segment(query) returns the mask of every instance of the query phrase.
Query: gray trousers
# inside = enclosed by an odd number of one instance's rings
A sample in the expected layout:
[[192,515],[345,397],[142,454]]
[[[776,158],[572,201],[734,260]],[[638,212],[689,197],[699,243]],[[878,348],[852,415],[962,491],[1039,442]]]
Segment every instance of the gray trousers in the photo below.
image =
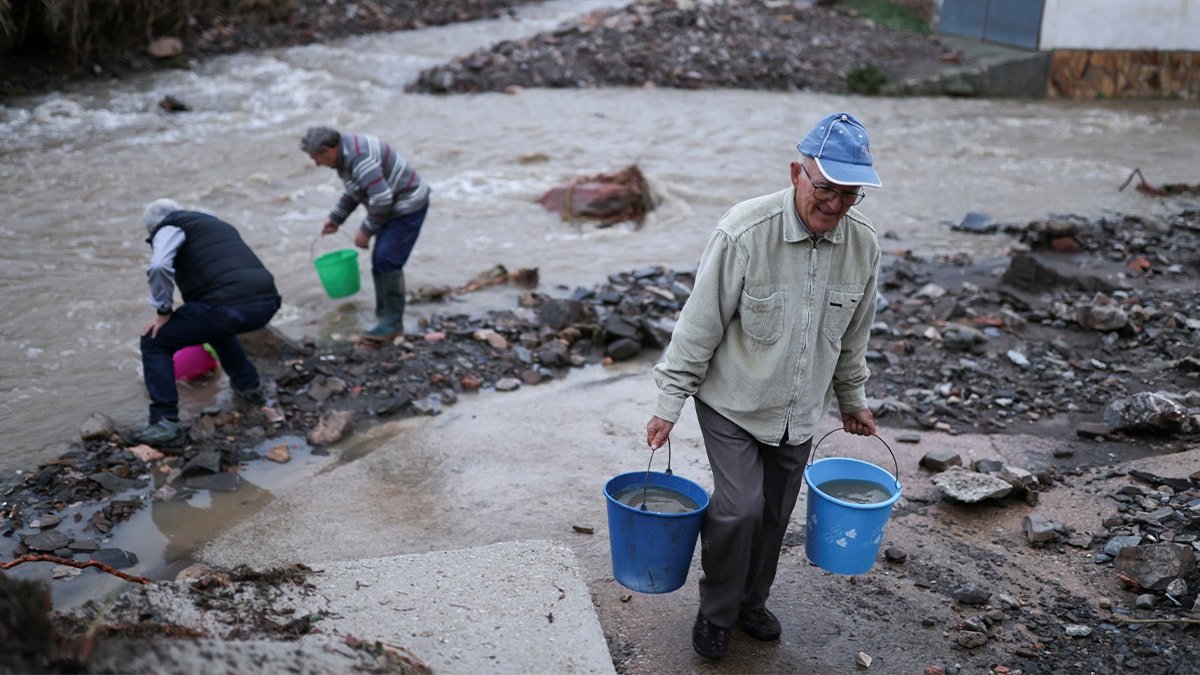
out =
[[804,471],[811,447],[811,438],[800,445],[771,446],[763,443],[698,399],[693,399],[714,479],[714,490],[702,524],[701,535],[703,575],[699,583],[700,611],[709,622],[722,627],[732,627],[742,609],[756,609],[764,606],[775,577],[784,535],[802,485]]

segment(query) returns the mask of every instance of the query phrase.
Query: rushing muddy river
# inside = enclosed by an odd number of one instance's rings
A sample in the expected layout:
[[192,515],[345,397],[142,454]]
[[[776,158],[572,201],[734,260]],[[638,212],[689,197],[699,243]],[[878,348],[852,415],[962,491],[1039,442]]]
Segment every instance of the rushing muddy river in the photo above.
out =
[[[999,253],[1005,241],[950,231],[967,211],[983,211],[1004,222],[1020,222],[1057,212],[1152,211],[1166,207],[1120,184],[1135,166],[1153,182],[1193,182],[1200,149],[1200,109],[1178,102],[1064,102],[861,98],[819,94],[646,89],[548,90],[447,97],[407,94],[402,89],[421,69],[496,41],[548,30],[573,14],[614,3],[566,0],[530,8],[510,18],[215,59],[185,71],[164,72],[11,102],[0,110],[0,232],[6,245],[0,251],[0,430],[0,471],[29,468],[78,437],[78,426],[90,410],[106,412],[124,426],[142,422],[146,413],[137,344],[140,327],[150,317],[144,271],[149,256],[139,215],[145,203],[162,196],[210,211],[237,225],[275,275],[285,302],[273,325],[296,337],[369,321],[373,309],[366,256],[359,256],[367,291],[338,302],[325,296],[310,261],[312,256],[349,244],[342,238],[316,240],[323,218],[341,190],[334,172],[314,166],[296,145],[307,126],[326,125],[378,134],[408,157],[434,188],[431,212],[407,270],[410,287],[458,285],[496,264],[540,268],[543,292],[556,293],[600,282],[611,272],[649,265],[693,267],[718,217],[735,202],[786,186],[795,142],[823,113],[850,110],[869,126],[884,188],[872,191],[860,208],[874,221],[888,251]],[[640,228],[565,223],[535,203],[543,191],[564,181],[637,163],[664,201]],[[228,394],[217,384],[182,394],[193,410]],[[166,94],[183,100],[193,111],[169,116],[156,106]],[[513,304],[513,295],[489,296],[490,303]],[[448,309],[482,308],[477,299]]]

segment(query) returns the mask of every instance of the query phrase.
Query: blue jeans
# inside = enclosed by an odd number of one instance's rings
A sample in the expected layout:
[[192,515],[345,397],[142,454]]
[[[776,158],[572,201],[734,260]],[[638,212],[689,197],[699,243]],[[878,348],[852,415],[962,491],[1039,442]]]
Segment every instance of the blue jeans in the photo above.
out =
[[159,330],[157,336],[143,335],[140,342],[144,379],[151,402],[149,408],[149,422],[153,424],[161,419],[178,420],[178,398],[173,357],[176,351],[188,346],[209,343],[216,352],[220,363],[234,388],[240,390],[252,390],[259,386],[258,372],[246,357],[237,335],[264,327],[280,307],[280,298],[274,298],[235,304],[213,304],[201,302],[188,302],[177,308],[170,318]]
[[418,237],[428,210],[428,204],[418,211],[388,220],[375,238],[375,245],[372,254],[372,275],[381,275],[402,269],[406,263]]

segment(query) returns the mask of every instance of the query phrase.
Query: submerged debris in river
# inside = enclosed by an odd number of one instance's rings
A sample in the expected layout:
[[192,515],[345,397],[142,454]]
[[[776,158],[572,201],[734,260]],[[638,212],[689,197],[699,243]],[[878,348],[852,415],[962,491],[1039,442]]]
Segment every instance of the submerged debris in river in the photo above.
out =
[[537,201],[548,210],[559,213],[563,220],[571,221],[583,219],[598,221],[598,227],[606,227],[619,222],[628,221],[641,225],[645,217],[656,205],[650,188],[643,174],[635,164],[615,173],[605,173],[573,180],[569,185],[553,188],[542,195]]

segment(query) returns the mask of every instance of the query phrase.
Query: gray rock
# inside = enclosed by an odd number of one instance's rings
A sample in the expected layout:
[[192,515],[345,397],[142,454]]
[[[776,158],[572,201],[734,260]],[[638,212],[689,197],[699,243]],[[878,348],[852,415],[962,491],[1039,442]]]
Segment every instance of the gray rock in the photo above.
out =
[[898,442],[903,443],[916,444],[921,442],[921,438],[920,434],[913,432],[905,432],[896,435],[895,440]]
[[997,231],[998,226],[991,216],[985,213],[979,212],[967,212],[958,225],[955,226],[951,229],[978,234],[991,234]]
[[30,527],[41,529],[47,529],[57,526],[61,521],[61,517],[51,514],[43,514],[29,523]]
[[1195,567],[1195,553],[1186,547],[1171,543],[1160,543],[1126,547],[1121,549],[1114,561],[1114,568],[1135,580],[1142,588],[1159,591],[1165,590],[1171,581],[1187,574]]
[[1000,499],[1010,494],[1013,488],[1011,484],[997,477],[970,471],[957,467],[953,467],[948,470],[933,477],[933,482],[947,497],[965,503],[974,503],[989,499]]
[[81,439],[85,441],[106,439],[116,435],[116,429],[115,422],[108,416],[98,412],[91,412],[81,425],[80,430]]
[[1128,323],[1128,316],[1125,310],[1108,296],[1101,292],[1097,292],[1091,301],[1082,303],[1077,306],[1075,312],[1076,321],[1081,325],[1093,331],[1111,331],[1120,329]]
[[1104,553],[1114,559],[1123,548],[1137,546],[1143,541],[1141,535],[1124,535],[1111,538],[1104,546]]
[[135,553],[119,549],[109,548],[107,549],[100,549],[91,555],[91,559],[117,569],[122,569],[134,566],[139,560]]
[[63,533],[56,530],[52,530],[21,538],[23,542],[30,550],[38,552],[50,553],[68,545],[68,537]]
[[506,392],[515,390],[520,387],[520,379],[508,377],[510,378],[503,378],[497,381],[494,386],[497,391]]
[[308,433],[307,439],[310,444],[315,446],[332,444],[345,437],[352,430],[355,420],[354,412],[349,410],[333,410],[323,413],[316,427]]
[[1096,423],[1081,423],[1076,428],[1076,435],[1081,438],[1088,439],[1098,439],[1102,440],[1106,438],[1111,431],[1107,425]]
[[551,299],[544,302],[538,310],[540,323],[557,331],[580,320],[583,310],[583,303],[577,300],[557,299]]
[[983,353],[988,339],[982,332],[974,328],[960,324],[952,324],[944,329],[941,334],[943,346],[948,350],[964,352]]
[[611,357],[614,361],[622,361],[631,358],[639,353],[641,349],[641,342],[627,338],[621,338],[610,343],[606,348],[606,354]]
[[1026,536],[1031,543],[1041,543],[1056,539],[1062,526],[1038,514],[1034,513],[1025,516],[1023,520],[1023,528]]
[[1103,414],[1104,422],[1111,431],[1157,431],[1180,432],[1188,418],[1187,408],[1160,393],[1150,392],[1140,392],[1129,397],[1113,399],[1107,406]]
[[1007,350],[1006,355],[1010,362],[1022,368],[1029,368],[1031,364],[1027,357],[1019,351],[1015,350]]
[[1153,609],[1156,601],[1156,595],[1148,593],[1138,595],[1135,601],[1135,606],[1139,609]]
[[980,459],[973,462],[972,467],[976,472],[988,474],[998,474],[1003,470],[1004,466],[1003,462],[996,460]]
[[956,637],[956,643],[960,646],[967,649],[973,649],[981,647],[986,644],[988,639],[985,634],[973,631],[960,631]]
[[550,340],[537,349],[536,353],[538,361],[544,366],[552,368],[563,367],[570,365],[568,347],[563,341],[555,339],[556,340]]
[[969,583],[952,591],[951,595],[958,603],[966,605],[982,605],[986,603],[991,596],[991,592],[973,583]]
[[642,330],[639,323],[618,314],[611,314],[604,322],[604,329],[607,334],[616,338],[625,338],[636,341],[640,345],[643,335]]
[[212,449],[200,451],[187,462],[182,468],[183,475],[193,475],[201,473],[205,473],[212,474],[220,471],[220,465],[221,457],[220,452]]
[[140,481],[122,478],[106,471],[102,471],[88,475],[88,479],[98,484],[106,490],[114,494],[118,494],[127,490],[132,489],[141,485]]
[[954,451],[946,449],[930,451],[920,460],[919,465],[934,472],[942,472],[953,466],[962,466],[962,460],[960,454]]
[[1032,473],[1026,470],[1017,467],[1005,466],[999,474],[999,477],[1011,484],[1014,487],[1026,492],[1037,490],[1040,487],[1038,478]]
[[1166,588],[1166,593],[1175,598],[1180,598],[1188,594],[1188,584],[1183,578],[1176,578],[1169,583]]
[[1092,628],[1086,625],[1072,624],[1068,624],[1063,627],[1067,636],[1076,638],[1089,636],[1092,632]]
[[1020,608],[1021,604],[1019,600],[1013,596],[1005,593],[995,594],[996,603],[1003,609],[1016,609]]

